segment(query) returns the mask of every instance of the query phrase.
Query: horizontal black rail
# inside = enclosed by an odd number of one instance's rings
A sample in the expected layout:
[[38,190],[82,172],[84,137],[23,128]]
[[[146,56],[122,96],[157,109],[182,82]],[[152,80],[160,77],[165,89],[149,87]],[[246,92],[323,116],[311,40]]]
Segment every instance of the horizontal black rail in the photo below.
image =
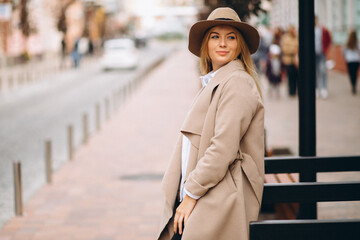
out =
[[263,199],[263,204],[284,203],[288,202],[308,203],[321,202],[344,201],[360,201],[360,182],[308,182],[306,183],[277,183],[265,184],[264,188]]
[[265,158],[265,173],[269,174],[272,173],[289,173],[324,172],[329,172],[352,171],[360,171],[360,156],[336,156],[332,157],[269,157]]
[[360,219],[342,219],[338,220],[272,220],[253,222],[250,223],[250,240],[290,240],[336,240],[358,240],[360,237]]

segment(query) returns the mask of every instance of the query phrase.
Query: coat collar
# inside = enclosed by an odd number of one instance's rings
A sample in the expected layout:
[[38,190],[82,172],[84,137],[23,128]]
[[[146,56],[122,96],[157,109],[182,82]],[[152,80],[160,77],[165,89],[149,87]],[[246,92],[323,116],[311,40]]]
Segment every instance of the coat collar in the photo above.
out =
[[210,87],[211,85],[213,89],[215,87],[218,85],[222,82],[226,81],[227,79],[234,71],[239,70],[245,71],[245,69],[243,63],[238,59],[237,59],[230,62],[219,69],[214,77],[210,82],[208,85]]
[[214,77],[207,86],[202,88],[196,97],[186,117],[182,127],[181,132],[187,136],[194,146],[198,147],[198,141],[194,141],[194,136],[190,136],[193,134],[200,136],[201,135],[204,122],[205,118],[215,90],[221,83],[225,82],[234,71],[239,70],[245,71],[244,67],[241,61],[237,59],[230,62],[219,69]]

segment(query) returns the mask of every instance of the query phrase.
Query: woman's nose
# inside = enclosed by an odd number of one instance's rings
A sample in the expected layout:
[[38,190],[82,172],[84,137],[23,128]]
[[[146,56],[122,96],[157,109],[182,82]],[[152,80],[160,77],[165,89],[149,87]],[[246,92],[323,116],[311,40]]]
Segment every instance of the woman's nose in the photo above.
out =
[[226,45],[226,39],[224,38],[220,38],[220,45],[221,47],[225,47]]

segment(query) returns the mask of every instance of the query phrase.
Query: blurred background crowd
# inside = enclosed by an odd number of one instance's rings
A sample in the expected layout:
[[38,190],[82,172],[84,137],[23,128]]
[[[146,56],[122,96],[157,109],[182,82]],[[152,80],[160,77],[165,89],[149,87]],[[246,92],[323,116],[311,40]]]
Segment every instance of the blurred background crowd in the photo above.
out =
[[[262,39],[259,51],[254,57],[259,71],[267,76],[271,84],[271,91],[277,95],[279,85],[284,77],[288,77],[288,90],[290,97],[296,94],[298,34],[298,0],[252,0],[240,1],[218,0],[62,0],[0,0],[0,68],[42,59],[46,56],[59,56],[64,60],[71,59],[73,66],[77,67],[82,56],[86,55],[101,54],[105,40],[120,37],[128,37],[133,39],[137,47],[143,47],[150,38],[186,38],[189,26],[198,19],[203,19],[211,10],[220,5],[232,6],[238,13],[242,19],[258,26]],[[348,36],[351,31],[355,31],[355,37],[360,27],[360,0],[315,0],[315,7],[318,26],[326,30],[328,38],[327,43],[316,44],[317,49],[322,48],[322,44],[326,45],[322,51],[323,56],[318,58],[319,66],[344,71],[348,70],[344,54],[344,47],[348,41]],[[327,97],[326,82],[326,75],[318,84],[318,96]],[[352,81],[352,92],[356,94],[356,82]],[[315,34],[318,39],[325,39],[320,35]],[[356,71],[352,65],[352,72]],[[317,71],[325,72],[318,68]]]

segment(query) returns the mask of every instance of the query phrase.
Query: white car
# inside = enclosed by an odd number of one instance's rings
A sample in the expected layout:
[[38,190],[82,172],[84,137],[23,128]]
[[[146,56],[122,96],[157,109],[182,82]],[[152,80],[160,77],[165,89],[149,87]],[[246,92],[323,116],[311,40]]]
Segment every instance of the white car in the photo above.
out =
[[101,65],[104,70],[113,69],[126,69],[137,68],[139,61],[139,54],[137,49],[135,45],[135,41],[131,39],[127,39],[114,39],[105,41],[104,46],[104,54],[101,60]]

